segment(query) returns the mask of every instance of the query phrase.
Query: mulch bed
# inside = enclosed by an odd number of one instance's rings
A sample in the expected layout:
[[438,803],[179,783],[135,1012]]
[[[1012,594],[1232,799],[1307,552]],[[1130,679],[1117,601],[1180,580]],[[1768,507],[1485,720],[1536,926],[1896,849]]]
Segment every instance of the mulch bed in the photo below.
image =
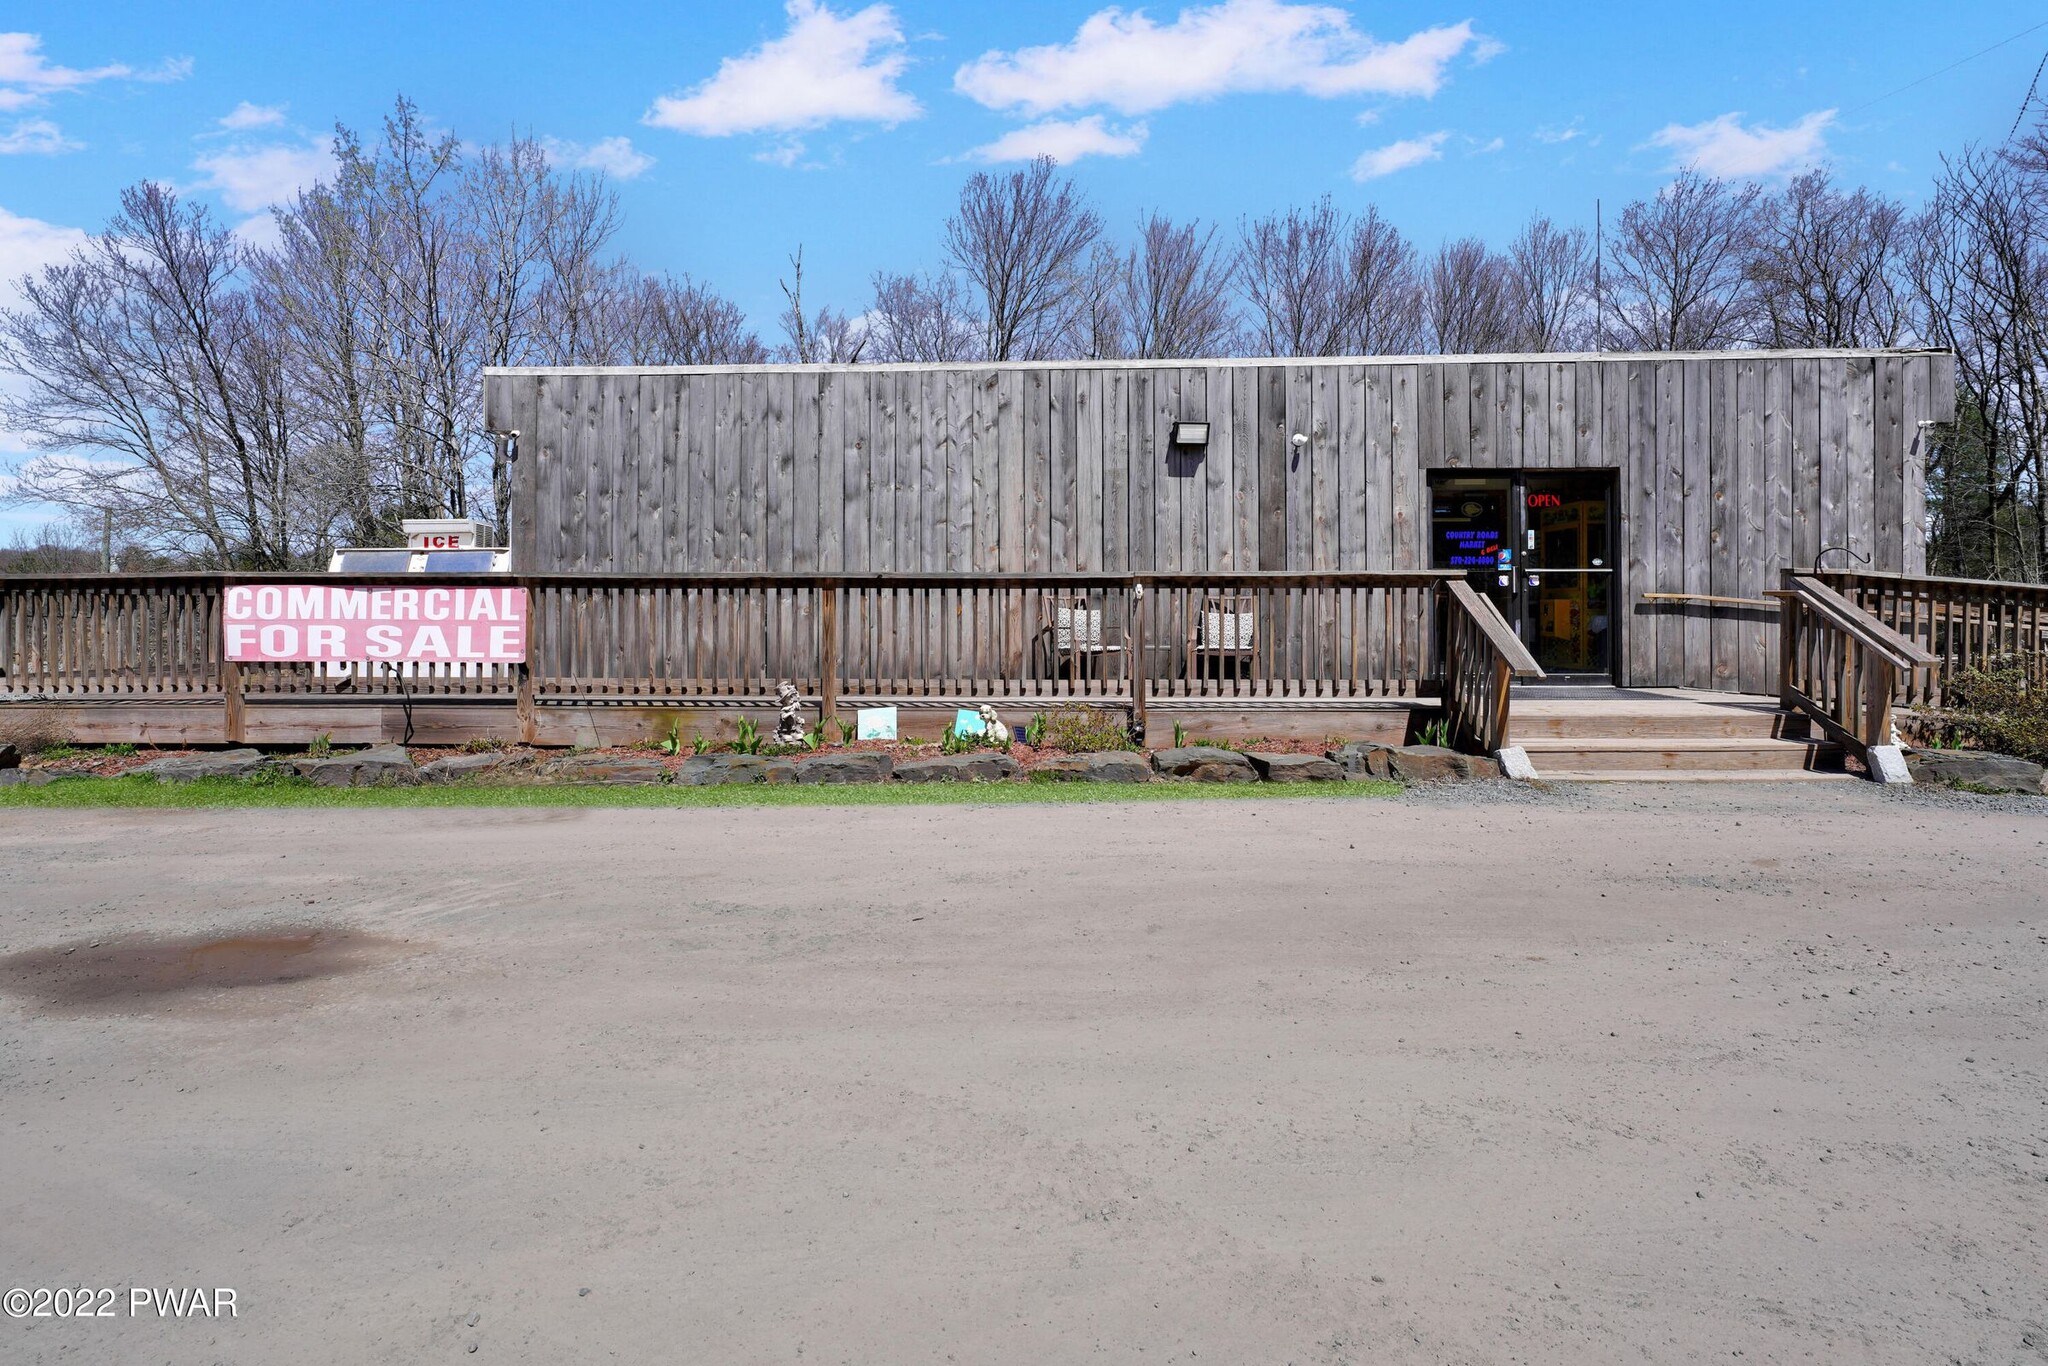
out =
[[[133,754],[115,754],[102,749],[82,749],[62,757],[24,756],[21,767],[60,776],[116,777],[159,759],[216,752],[202,749],[138,746]],[[897,762],[937,757],[943,753],[939,742],[856,741],[824,746],[819,752],[888,752]],[[1232,743],[1229,747],[1244,751],[1321,755],[1330,745],[1330,741],[1274,739]],[[687,749],[675,755],[665,755],[643,744],[580,751],[585,754],[615,757],[661,757],[668,768],[677,769],[693,754]],[[1037,748],[1015,740],[1007,754],[1021,766],[1065,752],[1049,748]],[[407,746],[407,750],[417,765],[471,751],[461,747]],[[530,750],[515,745],[506,752],[530,752],[542,759],[565,756],[570,751],[558,749]],[[1212,743],[1195,734],[1187,737],[1188,745]],[[718,754],[734,752],[718,745],[705,753]],[[813,751],[795,751],[788,757],[805,758]],[[341,746],[336,753],[348,752],[361,746]]]

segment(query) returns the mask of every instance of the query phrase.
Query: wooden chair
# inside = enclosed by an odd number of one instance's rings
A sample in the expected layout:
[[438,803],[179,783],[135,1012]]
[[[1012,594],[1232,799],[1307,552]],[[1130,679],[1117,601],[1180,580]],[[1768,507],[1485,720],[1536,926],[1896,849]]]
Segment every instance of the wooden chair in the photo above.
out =
[[1249,676],[1256,651],[1256,603],[1252,594],[1214,593],[1205,596],[1191,626],[1188,647],[1194,675],[1199,678],[1213,671],[1215,677],[1237,679]]
[[1108,677],[1111,660],[1124,654],[1125,646],[1121,639],[1111,639],[1105,625],[1105,612],[1100,604],[1084,594],[1054,594],[1041,600],[1040,642],[1052,677],[1070,682],[1102,681]]

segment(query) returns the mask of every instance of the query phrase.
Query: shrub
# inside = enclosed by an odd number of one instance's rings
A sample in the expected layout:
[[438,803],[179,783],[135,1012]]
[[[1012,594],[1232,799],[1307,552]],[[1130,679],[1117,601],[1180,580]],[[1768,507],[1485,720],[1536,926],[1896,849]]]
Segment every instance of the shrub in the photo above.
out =
[[461,746],[463,752],[472,754],[498,752],[508,748],[507,742],[497,736],[473,737]]
[[2031,686],[2023,663],[2009,659],[1985,668],[1961,668],[1943,679],[1944,707],[1928,716],[1931,747],[1966,746],[2048,763],[2048,686]]
[[1119,715],[1102,709],[1079,705],[1059,707],[1047,718],[1043,740],[1045,748],[1075,753],[1114,751],[1131,751],[1137,749]]

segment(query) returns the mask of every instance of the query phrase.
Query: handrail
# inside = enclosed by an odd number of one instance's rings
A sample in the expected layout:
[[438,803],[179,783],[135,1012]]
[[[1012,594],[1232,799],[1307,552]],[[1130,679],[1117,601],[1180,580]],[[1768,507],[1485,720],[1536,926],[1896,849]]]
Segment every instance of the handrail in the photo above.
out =
[[1802,572],[1807,576],[1836,584],[1851,583],[1860,580],[1882,581],[1919,589],[1984,590],[2007,594],[2048,599],[2048,584],[1942,576],[1913,575],[1896,572],[1857,568],[1853,569],[1812,569]]
[[1520,639],[1512,632],[1492,601],[1475,591],[1464,577],[1445,583],[1446,625],[1443,632],[1444,648],[1443,708],[1454,748],[1485,754],[1495,753],[1508,743],[1512,683],[1515,678],[1543,678],[1545,673]]
[[1812,576],[1787,568],[1776,596],[1783,603],[1780,633],[1780,705],[1819,723],[1823,730],[1855,752],[1872,778],[1885,781],[1885,766],[1870,751],[1893,743],[1892,706],[1901,679],[1940,660]]
[[2029,688],[2048,688],[2048,585],[1876,572],[1858,569],[1820,572],[1810,576],[1828,584],[1847,600],[1932,654],[1936,664],[1899,675],[1895,704],[1917,708],[1942,706],[1945,678],[1957,670],[2018,664]]
[[1472,615],[1495,649],[1501,653],[1516,676],[1537,679],[1545,677],[1545,672],[1525,645],[1507,624],[1492,600],[1476,592],[1463,575],[1447,584],[1451,596]]
[[1910,669],[1939,663],[1938,658],[1898,633],[1818,580],[1794,572],[1785,576],[1786,592],[1797,595],[1808,608],[1826,614],[1841,629],[1854,635],[1865,647],[1878,653],[1898,668]]

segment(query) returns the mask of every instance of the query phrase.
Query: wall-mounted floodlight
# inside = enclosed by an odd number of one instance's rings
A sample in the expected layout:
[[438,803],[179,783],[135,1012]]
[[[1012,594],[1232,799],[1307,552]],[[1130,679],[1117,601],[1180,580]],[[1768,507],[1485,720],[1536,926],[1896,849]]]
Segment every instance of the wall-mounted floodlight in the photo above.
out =
[[1210,425],[1207,421],[1176,421],[1172,427],[1171,436],[1172,444],[1185,447],[1203,447],[1208,444]]

